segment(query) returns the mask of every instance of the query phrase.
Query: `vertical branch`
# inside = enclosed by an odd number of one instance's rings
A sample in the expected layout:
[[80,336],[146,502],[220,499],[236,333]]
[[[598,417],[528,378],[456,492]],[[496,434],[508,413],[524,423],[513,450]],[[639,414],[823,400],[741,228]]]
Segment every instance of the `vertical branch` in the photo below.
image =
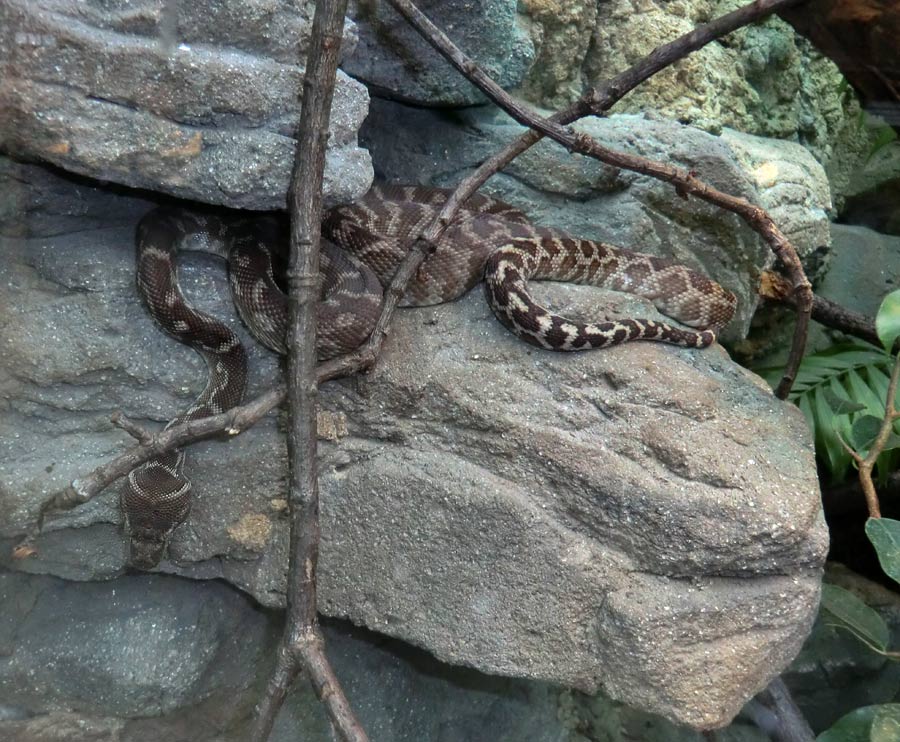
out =
[[304,80],[301,117],[289,198],[291,213],[291,237],[288,273],[289,305],[287,398],[289,405],[288,453],[289,457],[290,551],[285,628],[278,649],[276,666],[254,720],[253,740],[265,742],[290,684],[302,668],[309,673],[315,692],[326,707],[334,729],[344,741],[367,742],[367,737],[352,711],[324,652],[324,639],[318,624],[316,578],[319,541],[319,500],[317,470],[316,400],[317,388],[315,341],[319,280],[319,251],[321,227],[322,188],[329,120],[347,0],[317,0]]

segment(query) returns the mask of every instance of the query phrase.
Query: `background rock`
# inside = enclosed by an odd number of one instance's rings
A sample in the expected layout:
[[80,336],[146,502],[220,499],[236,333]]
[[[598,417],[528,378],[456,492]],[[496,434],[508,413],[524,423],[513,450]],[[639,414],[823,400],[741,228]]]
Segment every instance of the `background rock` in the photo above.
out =
[[[17,156],[39,159],[83,175],[201,201],[249,209],[283,209],[294,155],[293,133],[299,119],[298,93],[302,83],[302,69],[297,66],[309,36],[310,4],[299,11],[288,0],[241,2],[236,0],[166,4],[161,0],[146,0],[125,6],[97,2],[72,4],[63,0],[11,0],[0,7],[0,59],[4,66],[0,100],[4,113],[0,127],[0,148]],[[339,73],[333,108],[325,180],[325,196],[333,201],[350,201],[365,192],[372,181],[368,154],[356,145],[356,132],[367,111],[368,94],[360,84]],[[352,49],[354,34],[348,26],[345,54]]]
[[[348,73],[361,80],[377,95],[425,105],[469,105],[486,101],[484,96],[464,79],[387,4],[370,0],[354,0],[348,11],[359,28],[359,47],[356,53],[348,57],[343,66]],[[534,48],[517,15],[516,0],[427,0],[416,4],[432,21],[450,35],[458,45],[479,62],[483,69],[505,88],[519,85],[534,60]]]
[[3,703],[25,708],[31,713],[76,709],[87,714],[120,716],[157,716],[206,699],[215,693],[222,698],[242,690],[253,680],[253,671],[263,658],[269,622],[265,615],[251,608],[251,601],[220,583],[201,583],[158,576],[128,577],[112,583],[80,583],[0,572],[0,635],[4,658],[0,674]]
[[[280,630],[279,621],[233,589],[214,582],[194,582],[166,576],[129,576],[105,583],[80,584],[44,577],[0,572],[0,647],[5,660],[0,669],[0,692],[11,713],[0,719],[0,737],[9,742],[89,741],[140,742],[155,738],[198,742],[242,742],[248,738],[248,721],[268,673]],[[526,739],[542,742],[575,741],[557,717],[559,689],[543,683],[485,676],[472,670],[443,665],[423,652],[341,622],[331,622],[324,627],[329,656],[370,737],[387,742],[421,740],[515,742]],[[296,683],[276,721],[271,741],[305,740],[323,742],[333,739],[325,713],[303,677]]]
[[[704,271],[738,295],[738,314],[722,338],[729,342],[745,335],[757,303],[755,277],[772,262],[772,252],[739,217],[696,199],[679,199],[672,187],[655,179],[607,166],[589,158],[570,154],[557,144],[544,141],[533,147],[487,184],[486,191],[523,208],[535,222],[561,227],[576,235],[600,239],[641,251],[670,257]],[[804,259],[829,242],[828,211],[832,207],[825,171],[804,148],[794,143],[764,139],[726,130],[720,137],[657,117],[622,115],[582,121],[577,127],[611,147],[698,171],[699,176],[726,192],[746,198],[767,208]],[[469,109],[448,114],[373,99],[372,114],[361,130],[361,140],[371,152],[378,177],[395,182],[417,182],[441,186],[455,185],[487,157],[520,134],[524,129],[503,115],[484,109]]]
[[[378,369],[366,378],[325,385],[321,407],[347,416],[348,436],[321,446],[322,542],[320,609],[427,648],[439,658],[490,672],[555,682],[612,696],[697,727],[722,725],[796,653],[814,615],[826,542],[810,441],[802,417],[716,347],[699,353],[645,342],[597,353],[564,355],[532,350],[501,328],[477,291],[457,303],[401,313]],[[91,229],[89,225],[52,237],[4,238],[0,303],[18,332],[2,336],[0,389],[8,402],[0,438],[0,524],[10,540],[29,522],[43,498],[127,445],[125,436],[107,422],[115,408],[138,420],[166,421],[192,399],[203,379],[203,361],[158,332],[133,295],[132,228]],[[224,578],[266,605],[282,605],[286,556],[283,440],[273,417],[227,444],[208,442],[192,447],[188,457],[195,494],[191,520],[176,533],[165,570],[196,578]],[[16,568],[85,580],[120,574],[126,554],[113,489],[72,513],[54,519],[38,543],[39,555]],[[654,315],[645,302],[580,286],[541,286],[537,295],[562,312]],[[233,318],[222,276],[203,258],[185,264],[181,282],[202,308]],[[270,380],[277,365],[254,345],[250,362]]]

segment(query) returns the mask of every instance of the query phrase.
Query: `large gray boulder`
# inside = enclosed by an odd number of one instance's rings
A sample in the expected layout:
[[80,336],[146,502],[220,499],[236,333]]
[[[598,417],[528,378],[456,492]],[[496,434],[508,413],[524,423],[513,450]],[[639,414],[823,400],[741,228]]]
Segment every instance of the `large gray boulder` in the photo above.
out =
[[[308,42],[312,3],[297,5],[287,0],[203,0],[183,4],[149,0],[139,3],[73,3],[66,0],[10,0],[0,5],[0,62],[4,70],[0,86],[0,149],[17,156],[37,159],[83,175],[206,202],[248,209],[284,209],[293,160],[303,74],[301,65]],[[349,201],[363,194],[372,182],[369,154],[356,145],[356,132],[367,112],[368,96],[363,86],[339,72],[332,113],[325,179],[325,196],[332,201]],[[344,53],[351,53],[355,38],[352,26],[346,27]]]
[[[401,312],[376,370],[367,377],[326,384],[320,397],[333,440],[321,442],[322,532],[319,609],[429,649],[443,660],[491,673],[543,680],[608,695],[697,728],[721,726],[795,656],[815,614],[827,536],[821,513],[811,441],[799,410],[775,400],[759,379],[731,362],[719,346],[698,352],[642,342],[597,353],[557,354],[532,349],[501,328],[476,290],[453,305]],[[3,237],[0,296],[11,331],[0,337],[0,385],[7,403],[0,440],[0,531],[10,547],[45,497],[131,443],[107,421],[116,408],[149,423],[168,420],[202,388],[203,362],[156,329],[133,291],[132,223],[100,228],[71,215],[46,231],[32,224],[31,237]],[[284,605],[287,538],[284,439],[273,415],[229,443],[207,442],[190,448],[188,459],[195,495],[190,521],[176,532],[164,570],[193,578],[224,578],[269,607]],[[32,558],[7,566],[81,580],[113,577],[125,568],[126,548],[115,486],[89,504],[50,520]],[[535,293],[561,312],[657,316],[645,302],[584,287],[547,285]],[[221,270],[209,259],[188,260],[181,273],[186,290],[202,307],[234,320]],[[254,345],[255,391],[272,383],[278,364]],[[109,209],[105,194],[83,190],[79,198]]]

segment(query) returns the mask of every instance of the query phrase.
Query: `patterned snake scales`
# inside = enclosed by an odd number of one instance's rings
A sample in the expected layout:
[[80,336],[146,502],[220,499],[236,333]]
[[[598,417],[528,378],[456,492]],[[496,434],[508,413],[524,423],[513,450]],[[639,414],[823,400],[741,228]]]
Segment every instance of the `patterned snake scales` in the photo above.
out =
[[[467,292],[483,275],[488,303],[501,323],[528,343],[550,350],[567,351],[606,347],[633,340],[654,340],[689,347],[707,347],[733,316],[736,297],[708,278],[671,261],[639,254],[530,224],[523,213],[499,201],[476,194],[446,232],[408,290],[403,304],[412,307],[448,302]],[[137,286],[152,316],[167,333],[198,351],[209,365],[208,382],[196,402],[168,425],[220,413],[241,403],[247,376],[246,352],[235,334],[221,322],[189,306],[178,287],[176,256],[180,249],[200,250],[228,256],[231,290],[241,318],[261,343],[283,354],[288,302],[274,281],[269,246],[284,237],[275,219],[226,219],[160,207],[143,218],[137,229]],[[447,196],[446,191],[414,186],[379,186],[356,203],[331,210],[324,221],[321,266],[323,282],[318,318],[317,354],[322,360],[353,350],[368,338],[381,311],[382,287],[390,281],[410,242],[434,217]],[[190,506],[190,483],[183,474],[184,452],[179,449],[150,460],[130,473],[121,500],[131,541],[131,563],[140,568],[151,568],[160,561],[172,531],[187,518]],[[527,281],[532,278],[591,284],[648,297],[661,312],[696,330],[683,330],[653,320],[633,319],[588,323],[560,317],[537,304],[529,294]]]

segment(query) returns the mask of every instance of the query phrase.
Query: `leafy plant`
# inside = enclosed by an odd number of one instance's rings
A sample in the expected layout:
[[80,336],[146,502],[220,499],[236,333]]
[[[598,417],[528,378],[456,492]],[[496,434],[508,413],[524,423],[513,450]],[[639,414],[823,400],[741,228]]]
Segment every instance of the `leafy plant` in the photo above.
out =
[[[859,450],[866,450],[866,437],[871,431],[871,417],[880,422],[884,415],[884,401],[889,381],[889,368],[893,358],[887,352],[863,341],[854,341],[835,345],[823,351],[805,356],[802,361],[789,399],[800,407],[814,436],[817,454],[833,479],[839,481],[845,478],[854,461],[842,442],[850,444]],[[885,476],[900,463],[900,456],[896,450],[890,450],[879,456],[877,467],[880,476]],[[758,371],[774,386],[779,381],[781,371],[780,367]],[[900,435],[900,424],[896,431]]]
[[[900,335],[900,291],[895,291],[884,298],[876,318],[876,332],[891,363],[891,373],[883,399],[880,417],[862,414],[866,403],[853,401],[844,397],[837,401],[835,416],[862,415],[853,422],[849,433],[855,447],[847,452],[859,468],[859,476],[871,517],[866,522],[865,531],[878,556],[880,564],[886,575],[900,583],[900,521],[881,517],[877,494],[872,481],[872,464],[884,455],[900,450],[900,438],[896,430],[896,422],[900,420],[900,412],[896,408],[898,383],[900,379],[900,357],[891,354]],[[848,630],[874,651],[892,659],[900,659],[900,652],[887,651],[891,631],[880,616],[851,593],[837,586],[825,584],[823,588],[821,608],[824,616],[830,618],[833,625]],[[884,704],[858,709],[845,716],[818,737],[818,742],[896,742],[900,737],[900,704]]]
[[900,737],[900,704],[883,704],[864,707],[856,709],[843,717],[831,728],[817,737],[817,742],[896,742]]

